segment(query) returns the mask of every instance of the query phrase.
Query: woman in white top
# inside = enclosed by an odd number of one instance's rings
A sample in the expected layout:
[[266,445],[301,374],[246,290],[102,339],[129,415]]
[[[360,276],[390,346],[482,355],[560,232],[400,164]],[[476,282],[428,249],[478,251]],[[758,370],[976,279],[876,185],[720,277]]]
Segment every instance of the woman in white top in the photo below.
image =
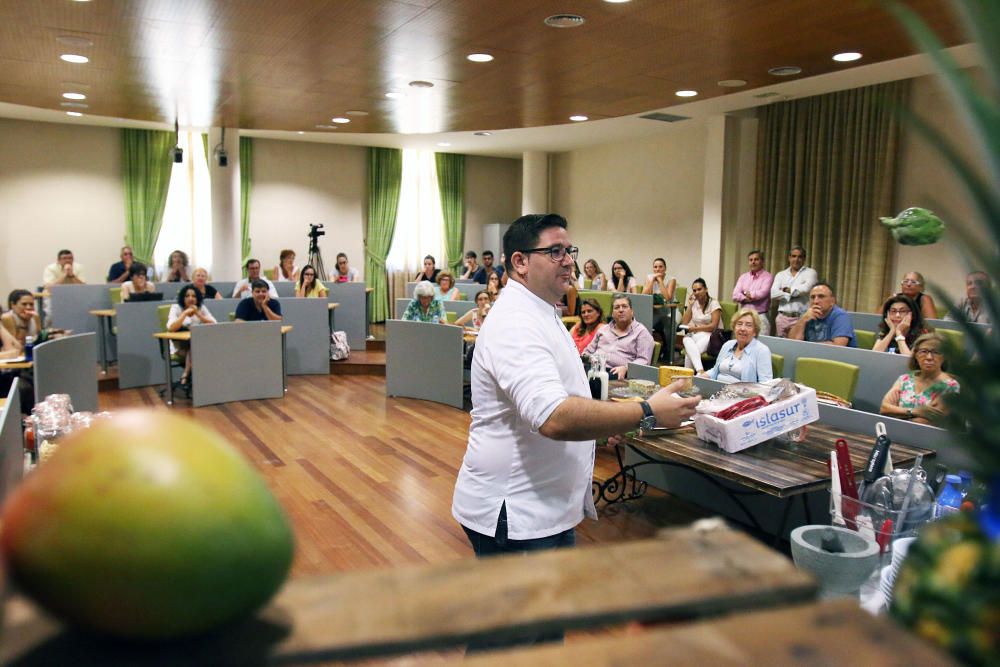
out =
[[454,324],[477,331],[482,325],[491,306],[490,296],[486,290],[480,290],[475,296],[476,307],[468,311],[456,320]]
[[707,351],[712,333],[721,327],[722,308],[718,301],[710,296],[704,279],[698,277],[692,284],[685,311],[681,323],[681,327],[687,327],[687,332],[683,339],[683,345],[686,353],[685,367],[694,368],[697,373],[704,372],[701,355]]
[[[168,315],[167,330],[173,332],[188,330],[193,326],[217,323],[216,319],[203,304],[203,295],[192,285],[186,285],[178,293],[177,302],[172,305]],[[189,352],[190,344],[182,341],[171,341],[171,354],[176,354],[185,358],[185,365],[180,381],[182,386],[189,386],[192,363],[192,356]]]
[[135,261],[131,266],[128,273],[129,280],[121,284],[121,298],[122,302],[128,301],[133,294],[143,292],[155,292],[155,284],[147,279],[147,267],[143,264]]
[[624,260],[615,260],[612,265],[612,280],[611,291],[622,293],[636,293],[637,289],[636,281],[630,268]]
[[299,276],[299,267],[295,266],[296,253],[290,249],[285,249],[280,252],[279,259],[279,264],[274,269],[274,282],[294,282],[298,280]]
[[354,282],[359,282],[360,278],[360,274],[358,270],[350,266],[347,256],[343,253],[339,253],[336,257],[336,270],[330,280],[335,283]]
[[[584,263],[583,270],[583,274],[580,278],[578,287],[581,289],[588,289],[602,291],[607,289],[608,285],[608,281],[607,277],[602,271],[597,263],[594,259],[589,259]],[[588,279],[591,283],[589,287],[585,286]]]
[[673,277],[667,278],[666,273],[666,263],[664,258],[657,258],[653,260],[652,269],[652,273],[647,276],[647,280],[643,290],[644,294],[662,295],[664,302],[669,302],[673,301],[676,287],[676,279]]

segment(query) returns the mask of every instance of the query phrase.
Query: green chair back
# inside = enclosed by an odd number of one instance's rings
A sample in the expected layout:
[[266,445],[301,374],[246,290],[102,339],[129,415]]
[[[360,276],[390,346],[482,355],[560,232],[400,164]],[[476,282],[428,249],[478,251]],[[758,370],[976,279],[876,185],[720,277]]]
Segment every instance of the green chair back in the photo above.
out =
[[733,316],[738,310],[738,306],[735,302],[725,301],[719,301],[722,312],[721,319],[724,330],[729,331],[731,330],[730,322]]
[[118,304],[122,303],[121,292],[121,287],[116,287],[114,288],[109,288],[111,308]]
[[578,293],[580,299],[591,298],[597,301],[601,306],[603,310],[605,320],[611,316],[612,310],[613,293],[609,292],[593,290],[582,290]]
[[953,346],[960,351],[964,350],[964,333],[960,331],[940,328],[939,328],[934,331],[943,337],[947,343]]
[[228,313],[228,320],[231,322],[235,321],[236,317],[235,316],[235,312],[232,312]]
[[679,303],[678,313],[683,313],[686,307],[687,303],[688,287],[678,285],[675,289],[674,299]]
[[943,319],[947,316],[948,312],[947,306],[939,306],[935,305],[935,309],[937,317],[937,319]]
[[771,353],[772,365],[772,373],[775,378],[783,377],[784,369],[784,356],[776,353]]
[[457,319],[457,313],[454,311],[446,311],[446,317],[448,323],[455,323]]
[[662,347],[662,343],[657,340],[654,344],[652,355],[649,363],[654,366],[658,365],[658,361]]
[[796,360],[795,381],[826,393],[832,394],[849,402],[853,401],[859,375],[859,369],[856,365],[825,359],[801,357]]
[[587,290],[591,289],[593,284],[593,280],[589,278],[585,278],[583,282],[583,287]]
[[169,318],[169,314],[172,304],[165,304],[157,307],[157,314],[159,319],[160,327],[162,331],[167,331],[167,323]]
[[274,268],[270,269],[264,269],[262,272],[266,278],[272,281],[276,280],[276,274]]
[[859,349],[865,349],[869,350],[873,349],[877,336],[874,332],[859,330],[855,330],[856,344]]

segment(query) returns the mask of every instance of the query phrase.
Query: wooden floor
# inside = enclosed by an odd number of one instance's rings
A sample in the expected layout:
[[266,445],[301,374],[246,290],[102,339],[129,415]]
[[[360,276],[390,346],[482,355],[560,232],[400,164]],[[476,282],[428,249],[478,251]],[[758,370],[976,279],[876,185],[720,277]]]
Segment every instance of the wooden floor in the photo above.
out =
[[[103,391],[99,394],[101,409],[114,411],[135,407],[187,414],[225,434],[259,470],[289,514],[294,527],[297,545],[293,575],[328,573],[347,570],[439,562],[473,556],[464,534],[449,512],[455,478],[465,450],[470,414],[431,402],[385,397],[383,377],[358,375],[291,376],[286,399],[253,401],[193,409],[183,398],[172,408],[165,407],[155,388]],[[578,532],[579,544],[646,537],[665,525],[683,525],[702,515],[700,511],[654,491],[649,497],[626,508],[602,508],[599,522],[585,520]],[[599,448],[595,477],[603,480],[615,467],[613,451]]]

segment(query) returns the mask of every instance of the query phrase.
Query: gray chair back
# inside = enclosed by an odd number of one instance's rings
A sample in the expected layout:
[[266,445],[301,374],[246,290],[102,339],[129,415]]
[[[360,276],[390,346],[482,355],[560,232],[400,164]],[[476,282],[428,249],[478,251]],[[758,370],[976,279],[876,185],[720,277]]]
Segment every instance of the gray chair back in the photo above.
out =
[[34,370],[34,390],[36,402],[40,402],[47,396],[53,394],[69,394],[75,411],[98,411],[97,355],[95,342],[96,334],[92,332],[67,336],[47,341],[33,348]]
[[193,327],[191,331],[191,352],[193,356],[193,377],[192,402],[195,407],[226,402],[283,397],[281,321],[222,323],[216,325]]
[[463,409],[463,331],[458,327],[431,323],[413,322],[398,320],[386,320],[386,396],[407,397],[433,401]]

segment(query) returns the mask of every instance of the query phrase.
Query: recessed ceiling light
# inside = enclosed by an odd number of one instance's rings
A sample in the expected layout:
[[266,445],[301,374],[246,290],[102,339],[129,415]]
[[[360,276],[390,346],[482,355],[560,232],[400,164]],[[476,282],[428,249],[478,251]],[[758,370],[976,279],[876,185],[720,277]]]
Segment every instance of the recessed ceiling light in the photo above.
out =
[[345,115],[350,116],[363,117],[369,115],[369,112],[360,110],[350,110],[345,112]]
[[400,92],[391,91],[386,93],[384,97],[391,99],[399,99],[405,97],[405,94]]
[[492,133],[487,131],[479,131],[474,133],[475,136],[491,136]]
[[604,0],[605,2],[613,4],[621,4],[626,3],[632,1],[630,0]]
[[62,107],[84,109],[89,108],[89,105],[85,103],[75,102],[62,102],[61,105]]
[[67,110],[66,115],[74,117],[79,117],[83,115],[81,112],[73,111],[68,111]]
[[80,64],[89,63],[89,58],[83,55],[71,54],[62,54],[60,57],[61,60],[71,63]]
[[832,57],[834,61],[841,62],[849,62],[861,59],[863,54],[856,52],[844,52],[836,54]]
[[569,120],[576,122],[580,122],[589,120],[589,117],[585,115],[573,115],[569,117]]
[[679,90],[675,92],[675,96],[682,97],[693,97],[698,95],[698,92],[693,90]]
[[71,100],[82,100],[86,99],[86,95],[81,93],[68,92],[61,94],[63,98]]
[[586,22],[585,18],[579,15],[573,14],[555,14],[544,19],[544,24],[550,27],[557,28],[572,28],[581,26]]
[[92,47],[95,43],[90,39],[82,36],[74,35],[67,35],[65,34],[56,36],[56,41],[69,46],[80,47]]
[[442,147],[447,147],[451,146],[451,143],[447,142],[439,142],[438,141],[437,146]]
[[474,53],[467,55],[467,60],[474,62],[480,63],[484,63],[489,62],[494,60],[494,56],[486,53]]
[[335,117],[331,119],[332,122],[338,124],[346,124],[351,122],[352,121],[348,118],[344,117]]
[[780,67],[769,68],[768,73],[774,76],[791,76],[799,74],[803,71],[799,66],[778,66]]
[[753,96],[758,99],[763,99],[777,96],[781,93],[774,91],[767,91],[769,92],[763,92]]
[[733,88],[740,87],[747,85],[747,81],[739,79],[732,79],[719,81],[717,83],[718,86],[723,87]]
[[431,82],[423,80],[416,80],[409,82],[408,86],[415,88],[420,88],[422,89],[431,88],[435,85]]
[[297,134],[300,135],[304,135],[304,131],[297,131]]
[[321,129],[337,129],[337,125],[320,124],[316,124],[314,128]]

